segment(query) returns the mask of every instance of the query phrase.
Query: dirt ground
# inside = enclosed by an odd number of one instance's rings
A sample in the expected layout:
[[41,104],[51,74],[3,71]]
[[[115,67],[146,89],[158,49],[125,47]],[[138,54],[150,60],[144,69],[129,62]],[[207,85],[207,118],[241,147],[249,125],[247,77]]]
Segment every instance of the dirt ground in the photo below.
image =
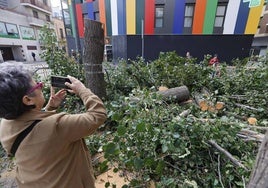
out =
[[[17,188],[16,182],[15,179],[15,169],[14,171],[15,165],[7,159],[1,159],[0,163],[2,171],[0,175],[0,187],[3,188]],[[116,187],[120,188],[125,184],[127,184],[127,181],[125,181],[125,178],[120,176],[120,172],[116,173],[114,173],[112,168],[107,171],[97,176],[96,183],[96,188],[105,188],[105,183],[109,181],[111,186],[112,184],[116,185]]]

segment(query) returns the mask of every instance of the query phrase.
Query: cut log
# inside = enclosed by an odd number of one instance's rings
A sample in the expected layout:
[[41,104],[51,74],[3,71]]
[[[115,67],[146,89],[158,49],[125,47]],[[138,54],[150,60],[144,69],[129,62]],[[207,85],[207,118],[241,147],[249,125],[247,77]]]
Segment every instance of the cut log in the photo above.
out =
[[161,86],[157,89],[160,91],[164,91],[168,90],[168,88],[164,86]]
[[215,106],[216,110],[220,110],[224,108],[224,103],[222,102],[217,102]]
[[196,103],[200,108],[202,111],[207,111],[209,107],[208,101],[203,98],[202,95],[203,94],[198,93],[194,93],[196,94],[193,94],[194,99]]
[[163,99],[169,101],[167,100],[171,100],[177,102],[182,102],[188,100],[190,96],[190,93],[187,87],[185,86],[181,86],[179,87],[171,88],[164,91],[158,91],[157,93],[163,96]]
[[251,118],[247,118],[249,119],[247,120],[250,125],[256,125],[257,121],[257,119],[253,117],[249,117]]

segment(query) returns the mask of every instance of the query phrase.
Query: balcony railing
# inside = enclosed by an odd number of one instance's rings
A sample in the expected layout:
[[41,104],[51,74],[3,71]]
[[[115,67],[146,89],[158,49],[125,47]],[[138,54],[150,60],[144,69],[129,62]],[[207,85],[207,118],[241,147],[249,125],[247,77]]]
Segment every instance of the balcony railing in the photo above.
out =
[[25,5],[25,6],[29,6],[34,8],[35,7],[39,8],[41,10],[46,10],[46,12],[52,12],[52,11],[51,7],[45,4],[44,3],[37,0],[21,0],[19,1]]
[[30,25],[32,25],[40,27],[44,26],[46,23],[44,20],[38,19],[33,17],[29,17],[27,18]]

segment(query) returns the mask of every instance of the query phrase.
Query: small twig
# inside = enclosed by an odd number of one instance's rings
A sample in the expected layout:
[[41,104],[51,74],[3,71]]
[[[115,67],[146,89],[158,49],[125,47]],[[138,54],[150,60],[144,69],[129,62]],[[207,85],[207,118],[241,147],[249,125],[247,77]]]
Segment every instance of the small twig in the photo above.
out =
[[181,172],[184,173],[184,171],[177,167],[166,161],[165,162],[166,164]]
[[222,182],[221,174],[220,169],[220,155],[218,155],[218,170],[219,180],[222,187],[224,188],[224,186]]
[[218,150],[221,152],[231,160],[231,162],[237,166],[242,168],[248,171],[248,169],[239,161],[233,157],[230,153],[220,146],[213,140],[209,140],[208,142]]

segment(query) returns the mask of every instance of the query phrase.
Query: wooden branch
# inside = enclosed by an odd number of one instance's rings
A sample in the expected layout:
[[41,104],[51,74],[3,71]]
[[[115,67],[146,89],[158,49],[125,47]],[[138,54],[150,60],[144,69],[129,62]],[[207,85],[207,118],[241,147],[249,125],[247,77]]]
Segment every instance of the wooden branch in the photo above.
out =
[[248,170],[241,162],[233,157],[230,153],[220,146],[213,140],[210,140],[207,142],[221,152],[230,159],[232,163],[239,167],[244,168],[242,169]]
[[244,109],[246,109],[254,111],[259,111],[259,109],[245,105],[237,103],[234,103],[235,106],[240,107]]
[[259,142],[262,142],[264,138],[264,134],[259,133],[251,130],[245,129],[243,129],[236,135],[246,140],[255,140]]
[[247,117],[245,116],[240,116],[234,113],[226,111],[224,111],[223,114],[230,116],[232,116],[238,119],[246,121],[247,119]]

